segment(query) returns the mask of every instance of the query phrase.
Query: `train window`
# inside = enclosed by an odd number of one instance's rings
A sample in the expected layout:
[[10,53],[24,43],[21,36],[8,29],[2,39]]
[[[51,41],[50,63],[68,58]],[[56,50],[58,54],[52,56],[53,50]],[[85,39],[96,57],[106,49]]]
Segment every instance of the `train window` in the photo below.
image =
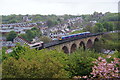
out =
[[35,45],[31,47],[36,47],[41,45],[39,44]]

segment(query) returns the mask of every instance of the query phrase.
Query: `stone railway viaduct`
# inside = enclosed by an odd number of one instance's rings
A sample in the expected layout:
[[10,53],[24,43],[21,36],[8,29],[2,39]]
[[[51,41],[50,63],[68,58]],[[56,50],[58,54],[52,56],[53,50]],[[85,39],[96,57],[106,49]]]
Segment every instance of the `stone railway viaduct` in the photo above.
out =
[[93,36],[80,39],[79,39],[72,41],[71,41],[57,45],[47,48],[49,49],[53,49],[52,50],[57,48],[57,49],[65,51],[63,52],[69,54],[70,54],[76,50],[77,49],[81,47],[85,48],[84,49],[93,47],[95,43],[96,42],[100,40],[101,36],[102,35],[96,35],[98,36]]

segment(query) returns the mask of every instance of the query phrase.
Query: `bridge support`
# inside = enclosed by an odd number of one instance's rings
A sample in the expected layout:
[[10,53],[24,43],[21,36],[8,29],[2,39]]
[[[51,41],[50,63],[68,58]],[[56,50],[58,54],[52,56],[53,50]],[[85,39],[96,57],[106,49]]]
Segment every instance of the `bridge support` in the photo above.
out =
[[61,51],[61,49],[64,53],[69,54],[73,53],[77,48],[83,47],[84,51],[86,48],[93,48],[91,47],[95,45],[94,44],[97,40],[98,42],[101,37],[102,36],[93,36],[91,37],[85,38],[73,41],[64,43],[56,46],[50,47],[50,49],[55,49],[55,47],[59,49],[58,51]]

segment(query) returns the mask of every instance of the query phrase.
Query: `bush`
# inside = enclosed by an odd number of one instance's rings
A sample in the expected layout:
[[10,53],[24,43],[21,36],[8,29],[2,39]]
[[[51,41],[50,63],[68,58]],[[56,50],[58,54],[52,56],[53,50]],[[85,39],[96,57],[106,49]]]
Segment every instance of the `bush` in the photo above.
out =
[[[21,78],[19,77],[26,78],[71,78],[75,76],[82,76],[83,78],[91,76],[90,74],[92,71],[92,67],[95,65],[92,62],[96,60],[97,60],[98,57],[101,56],[104,58],[106,58],[106,54],[99,54],[93,51],[87,50],[79,49],[75,52],[70,55],[68,55],[60,51],[55,50],[51,50],[43,49],[41,50],[29,49],[29,47],[17,45],[14,49],[13,47],[13,52],[9,54],[6,54],[2,57],[4,58],[3,63],[3,78]],[[114,60],[115,57],[119,58],[120,55],[118,51],[116,51],[115,54],[110,54],[113,55],[105,60],[109,63]]]
[[120,40],[118,36],[120,35],[117,33],[109,33],[111,34],[106,34],[102,36],[101,40],[95,43],[93,47],[97,52],[101,52],[102,49],[106,49],[109,50],[107,49],[111,50],[115,50],[120,51]]
[[[82,76],[82,75],[73,76],[72,78],[77,79],[90,78],[90,79],[97,78],[120,78],[119,75],[120,75],[119,71],[120,63],[119,65],[120,61],[120,58],[118,58],[118,54],[119,56],[120,54],[117,50],[115,53],[116,54],[106,55],[102,55],[102,57],[97,57],[99,58],[92,62],[94,65],[92,68],[92,72],[90,74]],[[79,69],[81,70],[81,65]],[[83,69],[85,70],[84,67]]]
[[40,39],[42,41],[45,43],[51,42],[52,40],[52,39],[46,36],[41,36]]
[[17,35],[18,34],[14,31],[10,31],[10,32],[7,36],[7,41],[13,41],[13,40]]
[[[111,61],[111,63],[109,63],[106,61],[107,60],[101,57],[99,57],[98,60],[97,60],[93,62],[97,65],[93,65],[95,66],[91,69],[93,70],[91,74],[93,75],[93,78],[120,78],[119,76],[119,72],[118,67],[120,67],[119,60],[120,62],[120,58],[114,58],[114,61]],[[109,58],[112,56],[108,55],[108,59]]]
[[76,76],[84,76],[89,75],[92,71],[92,67],[95,65],[91,62],[97,59],[97,57],[101,54],[96,53],[95,55],[94,51],[85,50],[87,51],[85,51],[80,49],[78,50],[69,56],[68,65],[67,70],[71,72],[72,73],[71,77]]
[[19,52],[22,54],[17,59],[14,57],[10,57],[4,60],[3,63],[3,78],[22,78],[20,77],[25,78],[69,78],[70,72],[65,70],[64,67],[66,66],[66,62],[65,62],[67,58],[65,53],[60,52],[60,53],[56,51],[43,50],[37,51],[38,50],[34,50],[28,49],[30,50],[26,50],[22,52]]

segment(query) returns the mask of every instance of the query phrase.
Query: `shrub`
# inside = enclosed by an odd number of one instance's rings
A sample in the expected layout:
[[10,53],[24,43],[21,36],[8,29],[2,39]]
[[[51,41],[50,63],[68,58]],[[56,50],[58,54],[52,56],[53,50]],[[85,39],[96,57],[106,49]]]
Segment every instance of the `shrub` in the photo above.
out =
[[27,49],[29,50],[26,50],[22,52],[20,51],[21,54],[20,54],[19,58],[16,59],[16,57],[10,57],[4,60],[3,63],[3,78],[22,78],[20,77],[25,78],[69,78],[70,72],[65,70],[64,67],[66,66],[66,62],[65,62],[67,58],[65,53],[54,51],[44,50],[36,51],[38,50]]
[[68,64],[66,65],[68,65],[67,70],[71,72],[72,73],[71,77],[76,76],[86,76],[87,75],[88,76],[92,71],[92,67],[95,65],[91,62],[94,61],[95,61],[100,54],[98,54],[96,53],[95,55],[94,51],[85,50],[87,51],[85,51],[80,49],[78,50],[69,56]]
[[[94,61],[93,63],[97,64],[95,65],[94,66],[92,69],[93,70],[91,74],[93,75],[93,78],[120,78],[119,76],[119,72],[118,67],[120,67],[120,58],[114,58],[114,61],[111,61],[111,63],[109,63],[106,61],[107,60],[101,57],[99,57],[98,60]],[[108,55],[108,59],[109,58],[112,56]]]
[[96,41],[93,47],[97,52],[101,52],[102,49],[105,49],[109,50],[107,49],[111,50],[115,50],[120,51],[120,44],[119,33],[109,33],[111,34],[106,34],[102,35],[101,41],[100,39],[97,43]]

